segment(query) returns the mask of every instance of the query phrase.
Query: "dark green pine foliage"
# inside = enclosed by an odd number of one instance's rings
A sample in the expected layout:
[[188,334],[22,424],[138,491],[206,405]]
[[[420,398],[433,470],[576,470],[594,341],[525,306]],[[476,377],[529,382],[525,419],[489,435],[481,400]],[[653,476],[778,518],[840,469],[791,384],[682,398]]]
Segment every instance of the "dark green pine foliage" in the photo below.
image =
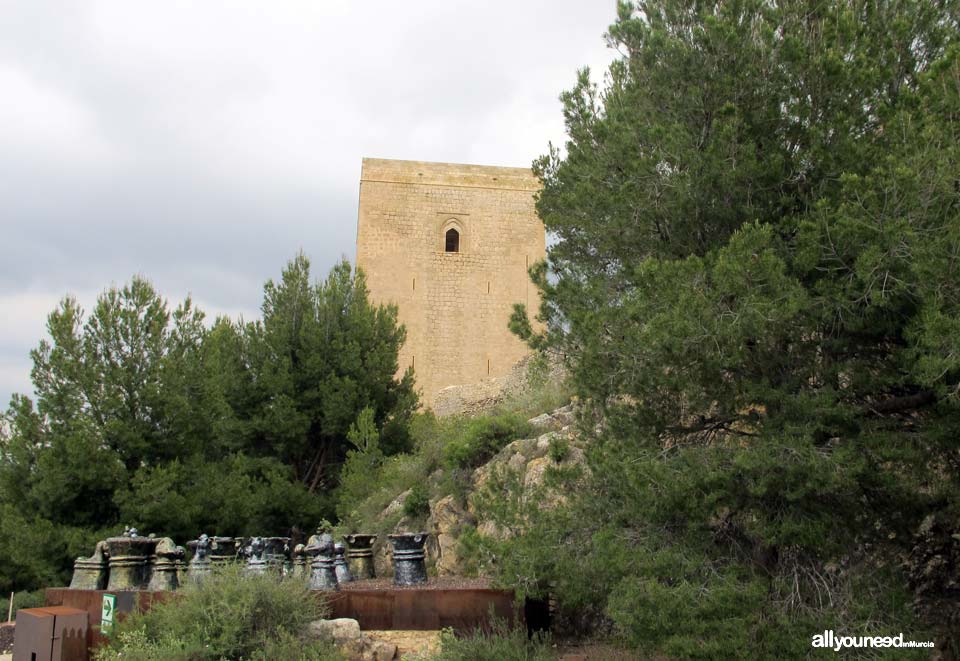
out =
[[95,541],[130,525],[184,542],[203,532],[230,535],[281,534],[312,529],[321,518],[334,518],[334,496],[342,460],[350,445],[346,432],[365,409],[383,446],[392,453],[407,447],[406,421],[417,404],[411,375],[396,381],[397,353],[405,336],[394,309],[369,305],[362,274],[341,261],[323,282],[311,282],[308,260],[301,254],[288,264],[280,283],[266,283],[262,321],[247,324],[220,318],[210,328],[189,299],[173,310],[145,279],[136,277],[127,286],[105,290],[87,318],[70,296],[48,317],[48,336],[32,354],[36,403],[17,394],[0,422],[0,577],[0,591],[65,584],[75,556],[91,554]]
[[957,2],[704,2],[665,0],[622,5],[607,38],[620,54],[600,87],[584,71],[562,99],[569,141],[534,164],[545,185],[536,206],[555,242],[532,275],[542,291],[542,332],[536,334],[520,307],[512,327],[533,344],[565,353],[595,441],[590,459],[594,478],[564,522],[543,513],[527,537],[501,547],[503,576],[534,577],[533,590],[551,584],[572,608],[598,608],[630,642],[678,656],[804,656],[818,627],[854,635],[906,630],[939,634],[942,645],[957,647],[960,544],[960,398],[960,52]]
[[263,320],[242,327],[245,354],[241,363],[244,373],[238,388],[244,395],[231,392],[229,397],[246,399],[245,405],[237,410],[248,445],[255,453],[277,458],[293,468],[296,478],[312,492],[333,486],[347,451],[354,446],[348,441],[348,430],[365,408],[373,411],[376,428],[384,431],[381,443],[388,454],[407,448],[406,423],[417,404],[411,371],[399,381],[393,380],[398,368],[397,355],[406,333],[397,323],[397,308],[374,306],[368,302],[364,275],[344,260],[334,267],[324,282],[311,282],[308,260],[301,254],[289,263],[279,282],[269,281],[264,287]]

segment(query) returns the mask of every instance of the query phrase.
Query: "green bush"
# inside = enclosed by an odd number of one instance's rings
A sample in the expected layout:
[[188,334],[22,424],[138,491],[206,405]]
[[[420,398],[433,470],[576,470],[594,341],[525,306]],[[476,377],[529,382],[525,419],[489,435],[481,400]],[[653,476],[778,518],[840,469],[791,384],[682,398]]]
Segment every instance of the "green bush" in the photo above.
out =
[[411,489],[409,494],[405,500],[403,506],[404,515],[414,518],[422,516],[429,512],[429,493],[425,484],[421,482],[417,482]]
[[[16,614],[19,609],[33,608],[43,606],[45,599],[45,591],[41,589],[28,592],[15,592],[13,600],[12,620],[16,620]],[[0,621],[6,620],[10,604],[10,599],[8,594],[0,599]]]
[[556,463],[560,463],[566,459],[570,453],[570,447],[567,439],[560,437],[554,437],[550,439],[548,451],[550,458]]
[[[17,592],[49,586],[63,586],[69,584],[74,559],[79,556],[88,556],[92,553],[97,540],[108,536],[108,531],[87,529],[53,522],[37,516],[29,508],[0,503],[0,557],[4,558],[0,565],[0,594],[9,597],[10,592]],[[0,617],[6,617],[5,610]]]
[[230,567],[211,575],[200,585],[188,584],[168,602],[156,605],[146,613],[132,615],[118,624],[111,644],[97,651],[97,661],[127,660],[178,659],[197,661],[220,659],[298,659],[305,661],[323,661],[343,658],[331,645],[307,638],[305,634],[308,623],[324,616],[324,607],[300,580],[279,580],[272,576],[244,576],[239,567]]
[[381,449],[379,434],[375,423],[373,410],[367,406],[360,414],[348,433],[348,439],[355,448],[347,452],[340,478],[340,484],[337,490],[337,514],[342,518],[346,517],[352,508],[374,490],[379,469],[384,460],[384,454]]
[[511,441],[532,435],[533,429],[524,417],[517,413],[502,413],[497,415],[465,419],[457,434],[449,439],[444,449],[444,459],[450,468],[475,468],[486,462]]
[[539,634],[529,639],[525,628],[519,627],[510,628],[503,619],[494,619],[490,632],[478,631],[468,636],[458,638],[449,628],[443,631],[441,637],[441,650],[431,661],[553,661],[555,657],[550,648],[548,636]]

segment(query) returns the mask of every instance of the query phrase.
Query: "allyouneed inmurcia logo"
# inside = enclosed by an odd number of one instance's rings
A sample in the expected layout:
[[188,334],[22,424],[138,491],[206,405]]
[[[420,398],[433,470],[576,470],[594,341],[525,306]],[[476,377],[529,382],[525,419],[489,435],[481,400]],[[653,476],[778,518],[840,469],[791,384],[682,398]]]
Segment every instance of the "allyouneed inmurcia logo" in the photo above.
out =
[[832,630],[827,630],[812,636],[812,648],[828,648],[838,651],[845,648],[933,648],[935,644],[931,641],[905,641],[903,633],[893,636],[836,636]]

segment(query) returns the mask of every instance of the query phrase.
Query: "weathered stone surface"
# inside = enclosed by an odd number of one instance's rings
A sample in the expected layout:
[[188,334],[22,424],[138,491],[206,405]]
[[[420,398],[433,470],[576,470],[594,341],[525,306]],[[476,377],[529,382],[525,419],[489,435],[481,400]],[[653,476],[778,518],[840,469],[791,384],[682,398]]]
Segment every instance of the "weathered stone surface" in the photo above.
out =
[[375,640],[364,635],[357,639],[348,641],[340,646],[340,650],[349,659],[361,661],[391,661],[397,657],[397,646],[383,641]]
[[461,569],[458,553],[458,537],[460,533],[461,526],[468,523],[475,523],[475,519],[463,508],[453,496],[447,496],[431,503],[431,513],[428,524],[436,540],[436,564],[437,574],[442,576],[459,574]]
[[398,630],[376,631],[365,631],[364,636],[374,641],[381,641],[393,645],[396,649],[396,658],[411,659],[432,659],[440,652],[441,642],[441,631],[420,631]]
[[[514,302],[523,301],[533,310],[538,306],[536,289],[530,285],[527,268],[545,256],[545,230],[534,208],[534,195],[541,185],[529,168],[509,168],[364,158],[362,168],[357,234],[357,265],[365,270],[371,303],[393,303],[399,306],[399,320],[407,328],[407,339],[400,351],[398,376],[413,366],[424,404],[438,411],[460,411],[474,402],[499,397],[503,389],[499,384],[455,398],[453,407],[434,400],[440,390],[455,384],[473,384],[507,376],[514,365],[530,351],[507,327]],[[447,253],[444,237],[451,228],[459,233],[458,251]]]
[[187,542],[187,546],[193,551],[193,555],[189,563],[188,576],[188,580],[197,583],[202,582],[206,576],[210,574],[212,565],[210,558],[210,549],[212,542],[209,536],[205,534],[201,534],[198,539]]
[[373,579],[376,575],[373,553],[373,548],[378,536],[374,534],[366,534],[358,533],[346,535],[344,539],[348,546],[346,556],[350,573],[356,580]]
[[409,489],[400,494],[393,500],[388,505],[380,514],[380,518],[383,519],[393,516],[402,512],[404,504],[406,500],[413,490]]
[[546,428],[552,426],[555,422],[553,417],[548,413],[544,413],[542,414],[530,419],[529,422],[532,426],[540,428]]
[[152,561],[152,569],[147,589],[154,591],[165,591],[174,590],[179,587],[179,577],[178,573],[179,565],[185,556],[185,549],[178,545],[170,538],[162,538],[158,541]]
[[388,640],[383,640],[376,636],[369,636],[360,631],[358,620],[347,618],[312,621],[308,626],[309,635],[320,640],[334,643],[347,658],[362,661],[392,661],[399,658],[398,645]]
[[75,560],[73,576],[69,587],[73,589],[100,590],[105,589],[108,581],[108,550],[106,541],[99,541],[96,546],[93,555],[88,558],[79,557]]
[[574,404],[569,404],[556,410],[551,415],[556,424],[561,428],[568,427],[574,424],[576,420],[574,412]]
[[483,536],[495,539],[502,540],[509,538],[511,535],[510,531],[498,525],[494,522],[489,520],[484,520],[477,525],[477,532]]
[[247,562],[244,568],[244,572],[249,575],[262,575],[266,573],[268,569],[268,562],[266,558],[265,543],[264,539],[260,537],[253,537],[245,552],[247,558]]
[[152,538],[139,536],[135,528],[128,528],[120,537],[111,537],[106,540],[109,556],[109,576],[107,586],[107,590],[147,589],[150,577],[150,571],[149,560],[152,555],[159,540]]
[[386,538],[378,540],[374,547],[373,557],[376,575],[379,577],[392,577],[393,573],[392,558],[390,549],[391,545]]
[[333,591],[338,590],[338,584],[335,566],[335,549],[332,536],[328,532],[323,532],[310,538],[310,542],[305,549],[306,554],[311,558],[311,572],[309,585],[310,589],[325,590]]
[[424,546],[428,536],[426,532],[418,533],[400,533],[387,535],[392,545],[392,552],[394,572],[394,582],[398,585],[409,586],[427,582]]
[[[462,574],[462,559],[458,554],[460,536],[467,525],[474,526],[481,535],[501,539],[509,537],[513,532],[485,519],[477,508],[479,500],[475,496],[487,486],[492,475],[499,473],[512,473],[517,476],[528,499],[533,499],[538,507],[545,508],[555,507],[565,501],[565,493],[546,487],[546,475],[554,468],[578,467],[584,476],[589,475],[584,442],[569,423],[573,421],[573,405],[567,405],[547,415],[550,419],[536,437],[516,440],[508,444],[489,461],[473,471],[464,506],[453,496],[447,496],[431,501],[427,529],[432,534],[428,546],[428,558],[435,562],[437,575],[448,576]],[[388,576],[390,572],[388,551],[382,546],[373,552],[379,575]],[[404,492],[380,515],[397,514],[409,492]],[[408,530],[414,524],[401,516],[393,530]],[[563,443],[564,449],[562,458],[557,462],[558,454],[552,451],[557,443]],[[431,483],[437,482],[431,475]]]
[[353,580],[346,560],[346,550],[343,544],[339,543],[335,543],[335,559],[334,563],[335,567],[335,573],[338,584],[350,582]]
[[370,657],[371,661],[391,661],[397,657],[398,653],[397,645],[387,642],[379,640],[371,640],[370,645]]
[[543,485],[545,475],[548,469],[554,462],[548,457],[541,457],[531,461],[527,466],[524,478],[524,488],[529,490]]
[[564,435],[556,431],[552,431],[539,436],[536,440],[536,448],[539,453],[547,453],[551,444],[556,439],[560,439],[564,437]]
[[351,641],[355,641],[361,639],[361,632],[359,624],[357,620],[348,618],[337,618],[328,620],[324,619],[313,621],[308,626],[309,633],[317,639],[332,642],[338,645],[343,645]]

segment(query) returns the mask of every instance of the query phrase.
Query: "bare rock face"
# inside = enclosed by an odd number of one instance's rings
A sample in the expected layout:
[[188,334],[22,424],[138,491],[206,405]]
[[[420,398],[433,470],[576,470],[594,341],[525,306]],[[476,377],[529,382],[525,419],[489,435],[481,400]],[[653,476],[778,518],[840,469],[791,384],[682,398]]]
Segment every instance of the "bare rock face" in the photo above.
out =
[[[547,477],[552,469],[579,467],[583,475],[589,475],[584,443],[575,432],[574,404],[571,404],[529,420],[537,431],[536,437],[515,440],[508,444],[486,463],[473,471],[465,505],[452,494],[431,501],[426,531],[430,533],[427,548],[428,562],[433,562],[438,576],[455,576],[464,574],[463,558],[459,555],[460,534],[469,526],[473,526],[481,536],[505,539],[514,533],[510,530],[483,518],[474,496],[483,490],[492,476],[511,474],[518,480],[526,498],[541,508],[553,508],[565,502],[565,494],[547,486]],[[409,530],[410,520],[401,516],[404,502],[410,494],[409,490],[398,495],[380,514],[380,521],[400,518],[392,528],[398,532]],[[374,549],[374,559],[378,576],[384,577],[393,575],[389,545],[378,542]]]
[[382,630],[380,631],[365,631],[364,636],[388,645],[381,648],[384,660],[392,657],[387,656],[391,649],[395,649],[395,659],[432,659],[439,653],[441,644],[441,631],[428,631]]
[[431,512],[428,525],[436,542],[436,568],[439,576],[456,575],[462,573],[457,550],[458,546],[458,537],[462,526],[467,523],[473,524],[476,520],[451,495],[442,498],[431,504]]
[[340,618],[327,620],[323,619],[312,622],[308,625],[310,634],[317,639],[332,642],[338,645],[343,645],[349,642],[360,639],[362,634],[357,620],[348,618]]
[[554,462],[548,457],[544,456],[531,460],[526,466],[523,483],[525,490],[530,490],[542,486],[547,470]]
[[402,512],[404,504],[406,500],[413,490],[408,489],[400,494],[390,502],[390,504],[380,513],[380,518],[384,519],[399,513]]
[[398,657],[398,650],[397,645],[384,641],[373,639],[370,642],[370,647],[369,656],[372,661],[391,661]]

